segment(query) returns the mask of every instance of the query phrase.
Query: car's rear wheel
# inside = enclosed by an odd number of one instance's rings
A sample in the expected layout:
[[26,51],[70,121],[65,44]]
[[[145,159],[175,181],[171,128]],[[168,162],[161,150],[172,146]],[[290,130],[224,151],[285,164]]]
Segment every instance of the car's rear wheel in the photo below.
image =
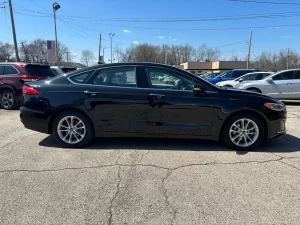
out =
[[5,90],[0,93],[0,103],[1,107],[7,110],[11,110],[16,108],[17,107],[15,97],[13,92],[9,90]]
[[55,139],[60,145],[64,147],[75,148],[81,147],[88,144],[92,141],[94,137],[94,133],[93,126],[89,119],[83,114],[79,112],[71,110],[72,111],[67,111],[60,114],[55,118],[52,127],[52,132]]
[[249,113],[241,113],[243,114],[233,116],[225,123],[224,128],[222,133],[223,141],[228,147],[240,150],[244,150],[244,151],[257,149],[264,141],[265,130],[263,121],[259,118],[253,114]]

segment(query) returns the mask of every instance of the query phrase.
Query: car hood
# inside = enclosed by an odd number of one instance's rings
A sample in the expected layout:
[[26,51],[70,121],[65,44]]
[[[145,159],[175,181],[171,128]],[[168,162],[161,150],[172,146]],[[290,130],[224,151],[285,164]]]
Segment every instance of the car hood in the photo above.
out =
[[231,84],[236,81],[232,80],[228,80],[230,81],[221,81],[216,84],[220,84],[225,85],[227,84]]
[[243,98],[246,95],[261,98],[267,99],[266,100],[282,104],[282,102],[276,99],[269,96],[264,95],[259,93],[254,92],[245,90],[230,88],[222,88],[222,93],[234,96],[238,96],[243,95]]

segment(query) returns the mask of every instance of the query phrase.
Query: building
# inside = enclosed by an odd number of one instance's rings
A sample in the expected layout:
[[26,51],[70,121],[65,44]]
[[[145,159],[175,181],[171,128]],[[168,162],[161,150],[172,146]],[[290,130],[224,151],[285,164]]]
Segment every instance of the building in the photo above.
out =
[[217,73],[229,70],[236,69],[243,69],[247,68],[247,62],[245,61],[218,61],[214,62],[189,62],[183,63],[179,65],[176,65],[176,67],[195,73],[207,72],[212,73]]

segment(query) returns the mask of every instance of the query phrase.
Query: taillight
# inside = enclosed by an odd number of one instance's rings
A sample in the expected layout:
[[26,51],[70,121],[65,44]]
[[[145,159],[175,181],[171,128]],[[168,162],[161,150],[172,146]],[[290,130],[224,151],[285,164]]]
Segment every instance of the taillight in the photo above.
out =
[[31,87],[24,85],[23,88],[23,95],[26,96],[38,95],[40,92],[39,90],[35,89],[32,87]]
[[28,82],[36,81],[40,80],[40,77],[36,76],[28,76],[20,79],[23,80],[21,81]]

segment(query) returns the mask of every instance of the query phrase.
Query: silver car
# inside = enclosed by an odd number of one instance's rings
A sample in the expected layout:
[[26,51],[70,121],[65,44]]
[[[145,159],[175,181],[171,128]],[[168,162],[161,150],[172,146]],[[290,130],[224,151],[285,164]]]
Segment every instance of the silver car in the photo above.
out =
[[279,99],[288,100],[288,99],[295,100],[300,100],[300,69],[289,69],[291,70],[286,70],[275,73],[261,80],[254,82],[245,82],[241,83],[239,87],[236,88],[246,90],[257,92]]

